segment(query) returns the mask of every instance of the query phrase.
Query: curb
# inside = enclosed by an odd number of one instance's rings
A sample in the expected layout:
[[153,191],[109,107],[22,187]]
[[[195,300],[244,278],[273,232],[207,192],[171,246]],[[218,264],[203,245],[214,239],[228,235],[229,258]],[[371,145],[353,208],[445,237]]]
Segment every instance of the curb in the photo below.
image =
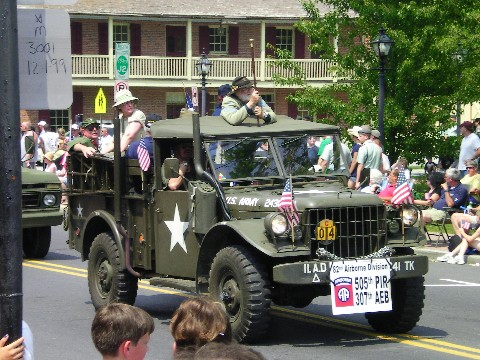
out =
[[[442,248],[434,249],[422,247],[415,247],[414,250],[415,254],[420,255],[424,255],[435,262],[439,262],[435,259],[440,256],[444,254],[448,251],[446,247]],[[466,255],[465,258],[466,264],[470,265],[479,266],[480,266],[480,255]]]

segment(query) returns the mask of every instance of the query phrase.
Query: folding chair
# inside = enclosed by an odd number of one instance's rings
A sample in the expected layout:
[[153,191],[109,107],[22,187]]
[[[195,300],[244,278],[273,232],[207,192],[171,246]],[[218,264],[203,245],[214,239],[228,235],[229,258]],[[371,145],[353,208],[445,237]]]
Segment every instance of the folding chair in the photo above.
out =
[[445,215],[442,220],[438,221],[433,221],[427,225],[433,226],[437,228],[437,233],[430,233],[425,226],[425,231],[430,242],[432,241],[432,236],[436,234],[436,240],[435,247],[438,247],[438,243],[441,237],[444,243],[448,243],[448,232],[446,228],[446,224],[451,223],[451,216],[454,212],[458,212],[458,209],[455,209],[448,207],[444,208]]
[[[440,221],[436,222],[432,221],[429,225],[436,226],[439,232],[435,235],[437,236],[435,247],[437,247],[441,236],[444,243],[448,243],[449,238],[447,229],[446,228],[446,224],[451,224],[451,215],[454,213],[463,212],[462,208],[466,208],[469,202],[469,197],[467,197],[466,202],[459,207],[461,208],[444,207],[443,210],[445,214],[444,218]],[[425,227],[425,231],[429,240],[432,241],[431,236],[433,234],[428,232]],[[463,186],[469,191],[470,186],[465,184]]]

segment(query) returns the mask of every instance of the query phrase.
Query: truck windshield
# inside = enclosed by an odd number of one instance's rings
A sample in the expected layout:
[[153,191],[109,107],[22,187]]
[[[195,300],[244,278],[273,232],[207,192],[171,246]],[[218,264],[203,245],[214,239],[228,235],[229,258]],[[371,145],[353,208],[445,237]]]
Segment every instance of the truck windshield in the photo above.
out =
[[318,135],[307,134],[299,136],[274,138],[279,150],[279,154],[287,175],[301,175],[312,174],[315,172],[320,172],[327,173],[346,169],[345,165],[344,156],[341,150],[339,138],[335,134],[318,136]]
[[[295,136],[273,138],[264,138],[224,140],[206,142],[206,147],[210,163],[218,180],[228,180],[277,176],[300,175],[312,175],[316,172],[331,172],[345,169],[344,160],[341,154],[338,136],[320,136],[303,134]],[[319,157],[325,160],[324,170],[319,163]],[[275,159],[280,159],[282,164],[278,164]],[[274,155],[278,148],[278,156]],[[281,169],[283,164],[284,173]]]
[[243,178],[279,176],[280,172],[274,158],[272,150],[271,141],[267,138],[226,140],[206,142],[206,147],[208,155],[216,176],[218,180],[229,180]]

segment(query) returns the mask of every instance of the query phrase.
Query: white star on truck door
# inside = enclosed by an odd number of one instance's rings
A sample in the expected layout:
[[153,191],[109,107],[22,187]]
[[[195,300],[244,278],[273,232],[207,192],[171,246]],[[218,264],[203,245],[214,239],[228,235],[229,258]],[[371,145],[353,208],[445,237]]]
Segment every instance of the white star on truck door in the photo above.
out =
[[188,227],[188,222],[184,222],[180,221],[180,218],[178,208],[178,204],[176,204],[175,212],[173,221],[165,221],[165,223],[169,229],[172,235],[171,240],[170,251],[172,251],[175,245],[179,244],[187,254],[187,250],[184,237],[183,235]]

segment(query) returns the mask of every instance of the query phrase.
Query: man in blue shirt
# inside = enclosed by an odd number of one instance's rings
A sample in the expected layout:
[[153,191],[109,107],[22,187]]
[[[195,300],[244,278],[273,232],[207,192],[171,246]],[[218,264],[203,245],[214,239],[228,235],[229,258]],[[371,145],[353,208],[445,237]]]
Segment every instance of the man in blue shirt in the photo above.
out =
[[219,87],[217,93],[217,104],[213,113],[212,112],[212,116],[220,116],[222,108],[222,106],[223,98],[228,95],[231,91],[231,88],[229,84],[224,84]]
[[460,181],[461,175],[459,170],[450,168],[445,172],[445,181],[442,185],[442,190],[440,199],[435,202],[432,208],[422,211],[424,224],[429,223],[433,221],[438,222],[443,220],[446,215],[444,208],[448,207],[456,209],[460,209],[460,207],[465,205],[468,199],[468,191]]

